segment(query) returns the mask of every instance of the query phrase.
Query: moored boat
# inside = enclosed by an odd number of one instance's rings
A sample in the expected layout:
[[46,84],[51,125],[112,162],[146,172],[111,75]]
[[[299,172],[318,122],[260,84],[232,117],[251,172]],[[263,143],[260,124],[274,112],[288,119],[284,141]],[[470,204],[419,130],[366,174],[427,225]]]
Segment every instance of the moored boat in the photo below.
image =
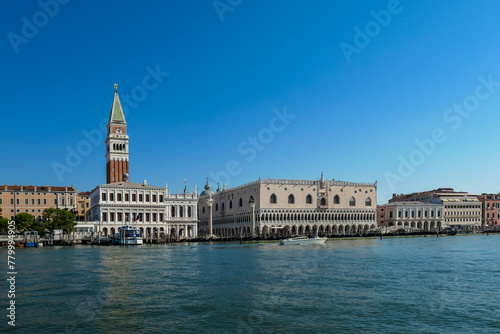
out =
[[302,237],[297,237],[280,240],[280,245],[284,245],[303,244],[317,244],[324,243],[327,239],[326,237],[322,238],[316,236],[309,238],[304,236]]
[[115,243],[122,245],[141,245],[143,244],[143,240],[142,235],[140,229],[129,226],[128,225],[118,228],[119,232],[115,234]]

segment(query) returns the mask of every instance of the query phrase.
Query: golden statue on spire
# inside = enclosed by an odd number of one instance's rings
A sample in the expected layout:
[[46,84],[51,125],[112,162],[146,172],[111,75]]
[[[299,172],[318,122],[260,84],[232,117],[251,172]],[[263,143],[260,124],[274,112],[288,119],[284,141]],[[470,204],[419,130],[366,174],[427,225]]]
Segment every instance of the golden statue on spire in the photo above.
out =
[[114,84],[115,92],[117,92],[117,84]]

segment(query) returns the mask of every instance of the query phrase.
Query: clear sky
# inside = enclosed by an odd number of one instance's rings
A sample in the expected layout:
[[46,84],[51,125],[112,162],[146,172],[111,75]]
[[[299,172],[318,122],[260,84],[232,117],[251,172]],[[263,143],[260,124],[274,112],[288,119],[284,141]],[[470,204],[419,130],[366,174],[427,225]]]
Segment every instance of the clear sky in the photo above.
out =
[[209,0],[205,1],[93,1],[43,0],[38,1],[5,1],[1,3],[0,22],[2,41],[0,45],[1,62],[0,101],[2,130],[0,134],[1,151],[0,184],[72,185],[85,192],[105,182],[105,145],[100,123],[109,117],[115,82],[125,109],[130,139],[130,181],[162,186],[167,182],[172,190],[183,189],[185,178],[191,192],[197,184],[200,191],[208,175],[214,188],[218,179],[232,187],[261,178],[317,179],[324,170],[325,178],[357,182],[378,182],[378,203],[384,203],[394,194],[448,187],[473,193],[500,191],[497,131],[500,120],[500,1],[290,1]]

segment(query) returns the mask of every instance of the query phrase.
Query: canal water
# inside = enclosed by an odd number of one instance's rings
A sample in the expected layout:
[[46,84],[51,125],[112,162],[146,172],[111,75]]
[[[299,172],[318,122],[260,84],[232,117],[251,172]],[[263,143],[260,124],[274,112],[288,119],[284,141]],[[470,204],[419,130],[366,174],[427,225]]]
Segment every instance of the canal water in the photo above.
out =
[[[48,247],[33,249],[16,249],[16,333],[95,333],[118,332],[181,333],[329,333],[339,332],[364,333],[500,333],[499,297],[500,269],[500,235],[440,237],[344,240],[327,241],[324,245],[282,246],[274,244],[204,243],[119,247],[78,246],[74,247]],[[3,279],[1,296],[2,312],[0,332],[10,331],[7,324],[7,282]],[[2,276],[6,273],[7,252],[4,248],[0,253],[5,263]]]

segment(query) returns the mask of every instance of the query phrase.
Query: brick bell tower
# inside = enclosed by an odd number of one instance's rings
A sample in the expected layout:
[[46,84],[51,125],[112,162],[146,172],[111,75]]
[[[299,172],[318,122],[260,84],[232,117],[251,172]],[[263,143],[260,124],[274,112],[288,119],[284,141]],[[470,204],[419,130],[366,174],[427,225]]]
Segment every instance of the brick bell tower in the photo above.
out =
[[124,181],[124,175],[126,173],[125,182],[128,181],[129,171],[129,138],[127,134],[127,125],[117,91],[117,84],[114,84],[115,90],[113,102],[107,128],[107,137],[105,142],[106,146],[106,184]]

